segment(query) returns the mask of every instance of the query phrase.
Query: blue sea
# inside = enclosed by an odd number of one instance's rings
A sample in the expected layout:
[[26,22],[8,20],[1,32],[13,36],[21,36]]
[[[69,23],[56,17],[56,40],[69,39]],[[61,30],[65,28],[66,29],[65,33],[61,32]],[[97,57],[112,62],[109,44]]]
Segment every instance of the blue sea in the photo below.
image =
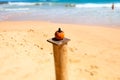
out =
[[[112,26],[120,26],[120,0],[0,0],[0,21],[46,21],[58,23],[78,24],[87,25],[95,25]],[[114,4],[114,10],[111,9],[112,4]]]

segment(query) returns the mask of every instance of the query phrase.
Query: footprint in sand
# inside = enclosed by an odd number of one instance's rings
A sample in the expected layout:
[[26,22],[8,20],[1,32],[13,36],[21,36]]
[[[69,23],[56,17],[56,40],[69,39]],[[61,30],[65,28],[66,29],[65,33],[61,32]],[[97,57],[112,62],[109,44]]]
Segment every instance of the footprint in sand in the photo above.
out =
[[41,49],[40,46],[38,44],[34,44],[34,47],[35,45],[38,49],[39,47],[42,51],[43,50],[42,46]]
[[120,77],[117,77],[117,80],[120,80]]
[[90,72],[90,75],[93,76],[94,76],[96,72]]
[[11,37],[11,40],[14,40],[16,42],[18,41],[13,38],[15,37]]
[[34,30],[32,29],[30,29],[26,32],[34,32]]
[[3,40],[4,40],[4,38],[2,34],[0,34],[1,39],[0,37],[0,39]]
[[13,39],[13,37],[10,38]]
[[89,76],[93,76],[97,74],[97,72],[98,66],[94,65],[91,65],[89,69],[85,69],[85,72],[87,72],[91,75]]
[[98,66],[94,65],[91,65],[90,68],[93,69],[98,69]]
[[69,62],[72,63],[79,63],[81,61],[78,59],[69,59]]
[[4,38],[0,38],[2,40],[4,40]]
[[43,50],[43,48],[39,48],[42,50]]
[[7,42],[4,44],[7,46],[9,46],[9,43]]
[[33,45],[39,48],[40,46],[36,44]]
[[53,52],[49,53],[51,55],[54,53],[51,53]]
[[44,37],[48,37],[48,35],[47,34],[43,34]]
[[85,72],[89,73],[90,76],[93,76],[97,74],[97,72],[95,71],[85,69]]
[[78,49],[76,48],[69,47],[71,48],[68,49],[72,52],[76,51]]

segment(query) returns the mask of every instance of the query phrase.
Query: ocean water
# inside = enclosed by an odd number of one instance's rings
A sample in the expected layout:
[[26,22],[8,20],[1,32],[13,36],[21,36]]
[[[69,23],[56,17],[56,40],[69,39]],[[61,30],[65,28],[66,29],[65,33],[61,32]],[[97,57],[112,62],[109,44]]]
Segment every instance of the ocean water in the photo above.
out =
[[[22,0],[2,0],[2,1],[0,0],[0,21],[24,21],[29,20],[46,21],[60,23],[80,24],[95,25],[99,25],[116,26],[120,26],[120,1],[118,0],[106,0],[108,1],[102,0],[104,1],[100,0],[64,0]],[[113,2],[115,7],[112,11],[111,6]]]
[[120,0],[0,0],[0,1],[13,2],[64,2],[67,3],[65,2],[69,3],[67,2],[72,3],[107,3],[116,2],[120,2]]

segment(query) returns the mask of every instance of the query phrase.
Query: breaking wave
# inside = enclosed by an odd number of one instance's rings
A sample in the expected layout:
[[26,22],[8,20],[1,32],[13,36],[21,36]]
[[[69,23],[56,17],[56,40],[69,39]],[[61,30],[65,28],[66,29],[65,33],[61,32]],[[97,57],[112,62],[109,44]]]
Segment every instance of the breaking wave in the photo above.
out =
[[[14,6],[45,6],[43,5],[52,6],[58,6],[71,7],[84,8],[98,8],[107,7],[111,7],[112,3],[79,3],[81,4],[77,3],[62,3],[48,2],[2,2],[0,5],[1,8],[1,5]],[[119,7],[120,9],[120,3],[114,3],[115,7]]]

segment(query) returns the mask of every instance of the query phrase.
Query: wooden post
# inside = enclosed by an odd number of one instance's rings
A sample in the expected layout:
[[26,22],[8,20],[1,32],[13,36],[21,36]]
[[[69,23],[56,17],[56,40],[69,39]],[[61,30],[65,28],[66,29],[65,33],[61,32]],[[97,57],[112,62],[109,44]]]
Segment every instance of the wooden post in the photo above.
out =
[[52,38],[48,40],[47,41],[53,44],[54,59],[55,65],[56,79],[57,80],[68,80],[67,67],[68,62],[67,55],[67,42],[71,40],[66,38],[65,38],[62,40],[58,41],[53,38]]

